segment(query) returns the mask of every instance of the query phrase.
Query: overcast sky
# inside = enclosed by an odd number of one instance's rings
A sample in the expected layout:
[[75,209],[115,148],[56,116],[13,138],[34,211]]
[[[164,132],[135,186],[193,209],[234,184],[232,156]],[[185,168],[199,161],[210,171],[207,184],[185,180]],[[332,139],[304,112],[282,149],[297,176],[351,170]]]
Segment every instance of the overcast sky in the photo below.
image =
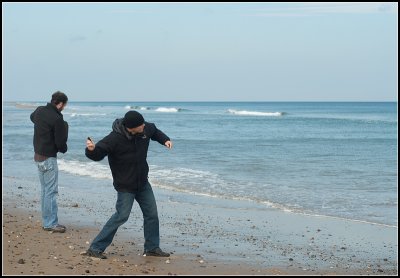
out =
[[397,101],[398,81],[398,3],[216,3],[62,3],[6,3],[2,2],[2,81],[3,101],[49,101],[52,93],[59,90],[67,94],[70,101]]

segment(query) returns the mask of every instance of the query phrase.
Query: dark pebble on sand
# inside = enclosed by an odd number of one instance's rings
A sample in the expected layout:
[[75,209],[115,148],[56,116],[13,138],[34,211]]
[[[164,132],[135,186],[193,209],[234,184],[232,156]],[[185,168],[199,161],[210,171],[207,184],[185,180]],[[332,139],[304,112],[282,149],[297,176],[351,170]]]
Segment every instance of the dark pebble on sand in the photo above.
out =
[[19,259],[18,262],[20,264],[25,264],[25,260],[23,259]]

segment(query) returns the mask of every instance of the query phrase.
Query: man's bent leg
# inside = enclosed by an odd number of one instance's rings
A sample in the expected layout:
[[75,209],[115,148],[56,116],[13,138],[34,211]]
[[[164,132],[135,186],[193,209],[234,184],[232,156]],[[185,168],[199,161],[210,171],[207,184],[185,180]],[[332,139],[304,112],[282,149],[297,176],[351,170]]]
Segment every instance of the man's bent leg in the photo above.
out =
[[116,205],[116,212],[112,216],[107,222],[103,228],[93,241],[89,249],[90,250],[98,252],[103,252],[111,244],[114,237],[116,233],[118,228],[128,220],[133,204],[135,195],[133,193],[123,192],[118,192],[118,195]]

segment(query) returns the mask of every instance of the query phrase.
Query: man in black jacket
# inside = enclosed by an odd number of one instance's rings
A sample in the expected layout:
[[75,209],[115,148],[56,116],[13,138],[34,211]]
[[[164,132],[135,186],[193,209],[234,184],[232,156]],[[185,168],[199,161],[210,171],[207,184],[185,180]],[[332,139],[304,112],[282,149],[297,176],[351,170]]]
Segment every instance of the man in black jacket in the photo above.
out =
[[145,122],[143,116],[139,113],[135,111],[130,111],[125,114],[124,118],[116,119],[113,124],[111,133],[96,144],[89,137],[86,143],[85,153],[87,157],[95,161],[100,161],[107,155],[113,178],[113,185],[117,192],[116,212],[111,217],[91,244],[85,255],[105,259],[107,258],[103,253],[107,247],[111,244],[118,228],[128,220],[134,201],[137,201],[142,211],[144,220],[144,255],[149,256],[156,256],[167,257],[171,254],[162,251],[159,246],[160,241],[159,236],[159,221],[156,203],[152,188],[148,180],[148,176],[149,168],[147,162],[147,155],[150,139],[154,140],[170,149],[172,145],[171,139],[160,130],[152,123]]
[[42,225],[44,230],[63,233],[66,229],[66,227],[58,223],[58,208],[56,200],[58,189],[58,176],[57,153],[60,152],[64,153],[67,151],[68,125],[63,119],[61,112],[67,104],[68,98],[64,93],[57,91],[52,96],[51,102],[44,106],[40,106],[31,114],[30,118],[34,125],[34,131],[33,142],[35,154],[34,155],[34,160],[37,165],[41,184],[41,201]]

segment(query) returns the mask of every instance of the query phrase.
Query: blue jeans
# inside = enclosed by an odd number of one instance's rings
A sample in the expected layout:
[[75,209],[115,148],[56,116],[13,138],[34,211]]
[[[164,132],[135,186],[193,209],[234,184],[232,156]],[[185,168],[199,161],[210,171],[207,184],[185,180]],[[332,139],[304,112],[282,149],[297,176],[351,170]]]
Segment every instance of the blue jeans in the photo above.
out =
[[49,158],[42,162],[35,162],[38,168],[39,177],[41,185],[41,201],[42,223],[43,228],[52,228],[58,224],[58,208],[56,199],[58,192],[58,171],[57,158],[53,157],[49,157]]
[[89,249],[98,252],[103,252],[112,242],[118,228],[128,220],[135,198],[143,212],[144,226],[144,236],[145,240],[144,245],[144,250],[148,251],[160,246],[159,245],[159,222],[157,208],[155,198],[150,184],[148,181],[141,190],[135,193],[123,192],[118,192],[118,195],[116,205],[116,211],[107,222],[103,228],[91,244]]

